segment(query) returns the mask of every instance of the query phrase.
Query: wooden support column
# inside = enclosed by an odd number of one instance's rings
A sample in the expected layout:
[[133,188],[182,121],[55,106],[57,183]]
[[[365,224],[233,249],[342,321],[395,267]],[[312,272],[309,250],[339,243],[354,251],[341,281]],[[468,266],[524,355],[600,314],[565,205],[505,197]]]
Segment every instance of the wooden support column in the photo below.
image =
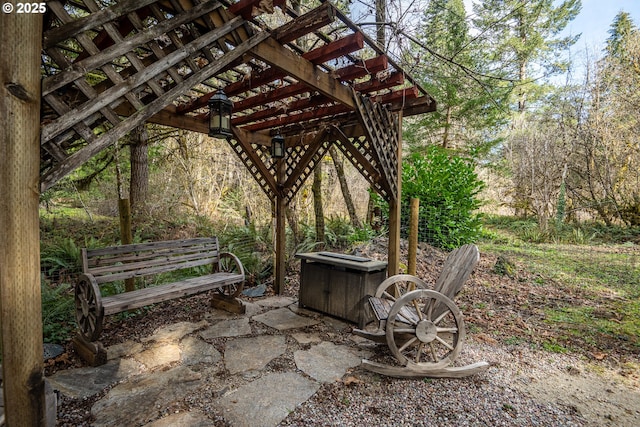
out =
[[42,315],[41,308],[39,219],[38,213],[39,199],[40,125],[42,14],[18,14],[15,10],[8,14],[6,10],[0,16],[0,109],[0,186],[2,193],[0,200],[0,328],[2,356],[5,426],[46,426]]
[[397,154],[397,191],[396,196],[389,201],[389,231],[388,254],[388,269],[387,267],[388,276],[399,274],[400,254],[400,238],[401,216],[401,202],[402,162],[402,113],[398,112],[395,124],[397,128],[398,141]]
[[[121,244],[132,244],[133,240],[131,214],[130,200],[125,198],[120,198],[118,202],[120,225]],[[129,278],[125,280],[125,291],[130,292],[135,290],[135,278]]]
[[277,186],[275,206],[275,271],[274,292],[279,295],[284,289],[286,250],[286,204],[285,193],[283,185],[285,178],[284,174],[285,160],[279,158],[277,165],[276,188]]
[[419,198],[411,198],[410,213],[410,229],[409,234],[408,257],[408,274],[416,276],[417,267],[417,248],[418,242],[419,220]]

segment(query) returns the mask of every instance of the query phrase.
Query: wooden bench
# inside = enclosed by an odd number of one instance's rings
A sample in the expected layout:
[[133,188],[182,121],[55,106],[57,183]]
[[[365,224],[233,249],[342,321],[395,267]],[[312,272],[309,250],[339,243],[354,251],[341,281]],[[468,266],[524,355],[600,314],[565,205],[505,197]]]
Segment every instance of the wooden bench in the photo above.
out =
[[[97,249],[82,249],[82,263],[83,273],[75,286],[75,298],[76,318],[80,336],[85,343],[97,340],[102,330],[104,317],[110,315],[177,298],[191,295],[215,289],[222,300],[230,303],[235,301],[238,306],[245,308],[235,298],[241,293],[245,278],[244,269],[239,259],[231,253],[220,253],[217,237],[211,237],[114,246]],[[200,266],[210,266],[210,270],[206,274],[160,285],[102,297],[100,287],[105,284],[192,268]],[[90,350],[97,353],[95,346]]]

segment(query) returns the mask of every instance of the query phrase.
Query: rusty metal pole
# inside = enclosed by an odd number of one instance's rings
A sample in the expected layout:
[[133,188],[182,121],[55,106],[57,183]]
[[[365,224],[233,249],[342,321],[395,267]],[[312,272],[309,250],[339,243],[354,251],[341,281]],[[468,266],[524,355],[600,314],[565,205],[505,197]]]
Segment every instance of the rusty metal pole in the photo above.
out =
[[46,426],[44,367],[43,354],[40,273],[39,217],[38,213],[40,190],[39,164],[40,160],[40,140],[41,58],[42,14],[19,14],[14,10],[16,2],[5,2],[0,17],[0,166],[0,186],[2,193],[0,200],[0,332],[1,336],[5,421],[7,426]]

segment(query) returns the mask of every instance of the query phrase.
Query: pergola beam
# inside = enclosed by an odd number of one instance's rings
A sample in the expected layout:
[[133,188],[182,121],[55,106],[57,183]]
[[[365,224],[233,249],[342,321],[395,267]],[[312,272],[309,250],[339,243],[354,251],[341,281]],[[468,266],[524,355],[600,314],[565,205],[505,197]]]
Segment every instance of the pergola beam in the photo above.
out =
[[297,55],[293,52],[279,44],[275,39],[270,38],[252,50],[251,54],[274,67],[278,68],[326,96],[352,109],[356,108],[350,89],[342,84],[327,73],[323,72],[315,67],[311,62]]

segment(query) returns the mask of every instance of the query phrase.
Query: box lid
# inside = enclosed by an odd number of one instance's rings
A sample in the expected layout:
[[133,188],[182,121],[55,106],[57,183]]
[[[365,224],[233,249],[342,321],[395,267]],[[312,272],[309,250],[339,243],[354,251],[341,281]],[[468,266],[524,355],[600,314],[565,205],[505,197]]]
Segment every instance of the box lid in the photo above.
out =
[[311,262],[321,263],[325,264],[338,266],[366,272],[384,270],[387,266],[387,262],[372,260],[367,258],[351,255],[324,251],[325,252],[299,253],[295,255],[298,258]]

